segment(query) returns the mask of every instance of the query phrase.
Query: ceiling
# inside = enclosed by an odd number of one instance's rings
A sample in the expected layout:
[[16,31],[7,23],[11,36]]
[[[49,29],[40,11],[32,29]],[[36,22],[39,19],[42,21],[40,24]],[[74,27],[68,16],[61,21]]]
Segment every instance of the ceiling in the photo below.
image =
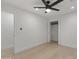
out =
[[[37,11],[32,7],[44,6],[44,5],[41,0],[3,0],[0,2],[4,3],[4,2],[15,6],[25,10],[27,10],[34,13],[44,16],[48,18],[52,18],[54,16],[62,15],[67,13],[72,12],[76,10],[77,10],[77,4],[76,0],[64,0],[64,1],[60,3],[53,7],[60,9],[60,11],[53,11],[53,10],[49,13],[45,13],[45,10],[44,9],[40,9]],[[52,3],[53,2],[57,0],[50,0],[51,2]],[[72,8],[73,7],[75,8]]]

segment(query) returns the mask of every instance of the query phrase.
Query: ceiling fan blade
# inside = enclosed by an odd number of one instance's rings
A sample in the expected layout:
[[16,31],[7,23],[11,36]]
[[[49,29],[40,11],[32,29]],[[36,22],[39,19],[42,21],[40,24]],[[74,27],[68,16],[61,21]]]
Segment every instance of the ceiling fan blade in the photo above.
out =
[[47,6],[46,0],[42,0],[42,1],[46,7],[46,4]]
[[49,8],[56,11],[61,11],[59,9],[53,8]]
[[45,7],[33,7],[36,8],[47,8]]
[[57,0],[57,1],[53,3],[50,5],[51,7],[54,6],[59,3],[63,1],[64,0]]

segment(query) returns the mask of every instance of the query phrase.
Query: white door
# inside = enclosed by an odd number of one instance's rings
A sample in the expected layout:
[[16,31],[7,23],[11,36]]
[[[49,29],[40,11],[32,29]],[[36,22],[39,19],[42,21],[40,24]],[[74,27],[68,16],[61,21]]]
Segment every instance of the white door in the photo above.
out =
[[13,41],[14,37],[13,39],[14,31],[14,18],[13,14],[2,11],[1,14],[1,43],[2,41],[1,46],[2,49],[12,48],[13,46],[14,41],[13,43]]
[[53,24],[55,25],[51,25],[51,40],[54,41],[58,41],[58,24]]

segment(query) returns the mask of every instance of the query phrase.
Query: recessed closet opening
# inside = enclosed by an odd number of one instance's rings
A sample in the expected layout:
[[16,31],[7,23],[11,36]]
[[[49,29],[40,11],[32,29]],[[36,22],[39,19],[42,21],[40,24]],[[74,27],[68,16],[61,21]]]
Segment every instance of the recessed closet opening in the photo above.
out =
[[55,22],[50,22],[50,36],[51,34],[50,38],[50,42],[53,43],[57,43],[58,45],[58,21],[53,21]]

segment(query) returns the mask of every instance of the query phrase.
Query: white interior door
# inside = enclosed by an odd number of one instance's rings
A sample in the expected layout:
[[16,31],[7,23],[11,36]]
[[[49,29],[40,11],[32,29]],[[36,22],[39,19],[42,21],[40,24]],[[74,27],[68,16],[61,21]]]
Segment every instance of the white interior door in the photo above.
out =
[[58,24],[53,24],[55,25],[51,25],[51,40],[54,41],[58,41]]
[[2,11],[1,12],[1,59],[14,59],[12,57],[14,53],[13,54],[14,50],[14,15],[10,13]]
[[1,14],[1,43],[2,41],[1,46],[2,49],[13,48],[13,46],[14,40],[13,42],[14,36],[13,38],[14,34],[14,15],[13,14],[2,11]]

